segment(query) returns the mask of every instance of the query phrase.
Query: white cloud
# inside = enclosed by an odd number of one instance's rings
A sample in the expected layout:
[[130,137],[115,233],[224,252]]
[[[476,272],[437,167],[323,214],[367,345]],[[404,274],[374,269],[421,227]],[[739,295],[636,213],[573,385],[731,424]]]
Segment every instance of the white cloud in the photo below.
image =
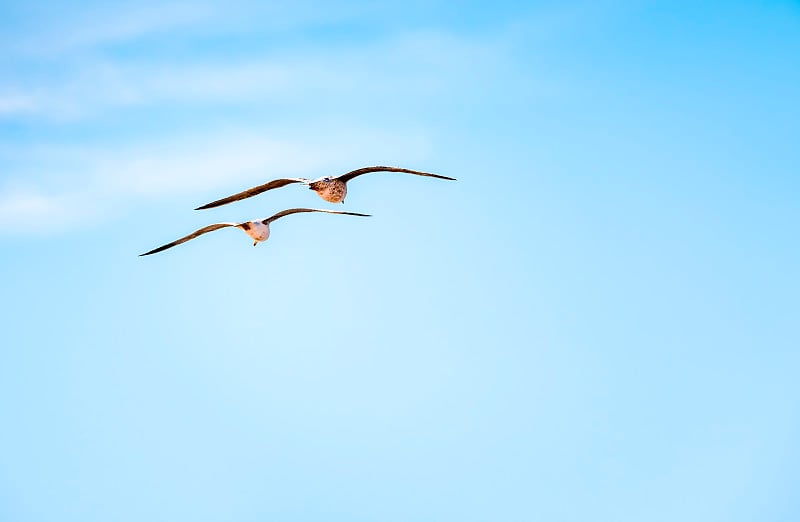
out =
[[15,114],[36,112],[39,108],[39,102],[34,96],[22,94],[0,94],[0,118],[5,114],[11,115]]
[[[242,129],[240,118],[233,128],[221,128],[186,136],[164,127],[159,137],[146,138],[136,132],[109,137],[95,135],[61,142],[20,143],[19,147],[0,147],[0,163],[5,162],[6,187],[0,186],[0,232],[8,233],[29,221],[58,212],[61,222],[73,227],[106,213],[139,207],[155,199],[241,184],[246,186],[282,176],[314,177],[377,163],[419,164],[430,152],[430,137],[412,124],[391,122],[387,131],[387,114],[402,114],[401,102],[412,99],[416,111],[426,99],[431,105],[465,96],[482,97],[484,87],[514,67],[503,39],[485,38],[472,39],[434,32],[397,35],[374,42],[310,48],[288,52],[243,52],[227,59],[138,57],[110,58],[108,54],[74,53],[52,75],[0,79],[0,119],[27,118],[30,125],[57,119],[61,130],[78,121],[83,132],[97,122],[105,129],[122,127],[112,123],[118,108],[141,108],[137,116],[160,122],[159,110],[182,106],[203,108],[228,104],[242,109],[292,106],[299,110],[298,129],[275,129],[268,124]],[[139,37],[182,24],[199,23],[208,12],[202,6],[194,10],[181,6],[161,11],[157,6],[109,18],[110,24],[77,37],[81,29],[67,29],[52,41],[73,50]],[[370,117],[371,107],[383,110],[380,117]],[[352,121],[372,121],[359,128]],[[353,119],[353,108],[363,113]],[[323,117],[317,109],[329,110]]]
[[55,6],[54,12],[41,13],[32,21],[21,20],[21,30],[12,41],[7,41],[5,47],[24,56],[64,56],[77,51],[133,40],[178,28],[195,26],[213,20],[214,12],[210,5],[201,2],[181,3],[141,3],[125,6],[106,4],[82,6]]
[[262,35],[266,33],[284,33],[310,27],[326,26],[359,16],[369,16],[369,6],[356,4],[348,5],[316,0],[299,0],[292,2],[265,2],[250,0],[227,0],[223,2],[212,0],[199,0],[168,2],[144,1],[110,3],[98,1],[54,4],[43,10],[35,9],[22,14],[0,34],[0,46],[5,53],[38,58],[62,58],[74,55],[90,54],[118,44],[136,43],[168,34],[170,39],[178,41],[201,34],[205,37],[232,35]]
[[494,83],[500,70],[511,71],[514,67],[503,44],[488,40],[474,40],[432,32],[399,35],[367,46],[357,45],[274,54],[260,53],[228,58],[167,60],[152,58],[147,61],[83,58],[61,72],[63,76],[39,80],[16,79],[0,87],[8,102],[0,107],[0,118],[29,115],[59,120],[75,120],[101,116],[110,110],[129,107],[188,106],[198,104],[263,106],[298,99],[320,100],[335,96],[340,100],[355,95],[350,101],[358,102],[365,97],[459,95],[480,91],[482,85]]
[[[198,194],[209,189],[261,183],[275,177],[292,176],[314,177],[362,166],[366,158],[396,157],[400,155],[410,162],[419,161],[430,153],[428,140],[420,133],[341,128],[335,135],[297,136],[278,139],[270,138],[267,131],[241,130],[198,135],[165,141],[152,141],[107,149],[33,147],[28,151],[29,159],[26,168],[30,171],[38,156],[47,157],[46,163],[40,163],[43,169],[50,168],[62,158],[65,166],[58,172],[60,192],[56,191],[52,176],[40,175],[49,193],[40,184],[20,181],[25,177],[11,173],[16,183],[0,191],[0,233],[52,233],[80,225],[113,211],[117,214],[140,207],[156,199],[185,194]],[[16,162],[25,164],[24,151],[16,151]],[[43,226],[57,216],[58,227]]]
[[4,194],[0,202],[0,223],[7,223],[15,216],[22,216],[26,219],[30,219],[48,215],[60,210],[60,205],[55,198],[51,198],[40,194],[18,190],[14,190]]
[[49,195],[30,189],[14,189],[0,194],[0,231],[19,234],[41,233],[52,233],[69,227],[83,220],[91,215],[86,206],[79,203],[72,194],[58,195]]

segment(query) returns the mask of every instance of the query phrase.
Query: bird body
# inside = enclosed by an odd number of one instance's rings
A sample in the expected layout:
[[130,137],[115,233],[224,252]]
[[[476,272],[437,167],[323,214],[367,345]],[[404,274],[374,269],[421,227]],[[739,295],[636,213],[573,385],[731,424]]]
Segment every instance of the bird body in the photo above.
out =
[[167,244],[139,255],[145,256],[160,252],[195,238],[206,233],[223,228],[233,227],[241,229],[254,240],[253,244],[254,246],[261,242],[266,241],[270,235],[270,223],[285,216],[297,213],[314,212],[320,212],[332,214],[338,214],[368,217],[370,215],[360,213],[307,208],[292,208],[277,213],[267,218],[260,220],[253,220],[240,223],[215,223],[199,229],[194,232]]
[[223,205],[255,196],[266,191],[292,184],[301,183],[306,185],[309,189],[313,190],[323,199],[332,203],[343,203],[347,192],[347,182],[356,177],[365,174],[375,172],[398,172],[455,181],[455,178],[419,171],[397,167],[379,166],[373,166],[357,169],[335,177],[326,176],[312,180],[301,178],[280,178],[198,207],[194,210],[199,210],[217,207]]
[[313,190],[323,199],[331,203],[344,203],[344,199],[347,193],[347,187],[346,182],[341,181],[340,179],[325,177],[308,183],[309,189]]
[[236,226],[240,228],[249,236],[254,240],[254,246],[259,242],[265,241],[269,238],[270,232],[269,224],[265,221],[247,221]]

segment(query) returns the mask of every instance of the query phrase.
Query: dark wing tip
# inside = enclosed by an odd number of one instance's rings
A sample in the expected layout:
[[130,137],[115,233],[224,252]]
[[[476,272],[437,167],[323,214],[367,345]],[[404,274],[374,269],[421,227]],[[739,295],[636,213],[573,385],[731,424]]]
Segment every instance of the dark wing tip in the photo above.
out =
[[452,177],[432,173],[417,171],[419,172],[410,172],[413,174],[417,174],[423,176],[432,177],[440,179],[453,181],[457,181],[457,179]]
[[223,198],[222,200],[218,200],[205,204],[194,209],[195,210],[203,210],[212,208],[220,206],[229,202],[230,201],[225,201],[230,198]]
[[203,210],[217,207],[250,197],[257,194],[258,192],[253,193],[255,189],[248,189],[248,190],[222,198],[200,206],[193,210]]
[[161,252],[176,245],[172,244],[168,244],[156,248],[142,254],[139,254],[139,257],[146,256],[157,253]]

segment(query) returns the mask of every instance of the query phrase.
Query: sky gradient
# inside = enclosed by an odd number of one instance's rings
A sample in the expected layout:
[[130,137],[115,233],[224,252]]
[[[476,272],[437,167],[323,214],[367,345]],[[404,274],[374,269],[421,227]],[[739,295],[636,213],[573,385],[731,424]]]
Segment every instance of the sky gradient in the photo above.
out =
[[[796,237],[800,214],[800,4],[793,1],[402,2],[379,5],[357,2],[227,2],[4,3],[0,7],[0,404],[0,520],[14,522],[183,520],[286,521],[790,521],[800,519],[800,383],[800,248]],[[346,205],[330,205],[302,187],[291,186],[206,212],[193,207],[277,177],[334,175],[376,163],[413,168],[458,178],[457,183],[393,173],[368,174],[350,182]],[[137,255],[213,222],[258,219],[297,205],[370,213],[371,218],[302,213],[273,223],[270,240],[256,246],[238,230],[221,230],[145,259]]]

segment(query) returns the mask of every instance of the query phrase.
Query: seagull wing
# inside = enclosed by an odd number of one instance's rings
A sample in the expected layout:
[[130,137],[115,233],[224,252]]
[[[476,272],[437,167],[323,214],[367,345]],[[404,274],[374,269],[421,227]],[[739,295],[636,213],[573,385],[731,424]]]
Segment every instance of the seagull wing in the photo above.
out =
[[301,208],[294,208],[281,211],[268,218],[265,218],[262,222],[268,225],[278,219],[291,214],[307,212],[321,212],[333,214],[340,214],[357,216],[370,217],[369,214],[341,211],[327,210],[323,209]]
[[344,182],[346,182],[358,176],[369,173],[376,172],[399,172],[413,174],[422,176],[431,177],[448,180],[456,180],[455,178],[419,171],[397,167],[381,166],[372,166],[370,167],[365,167],[348,172],[336,178]]
[[230,227],[235,227],[239,225],[235,223],[215,223],[217,224],[212,224],[197,230],[190,234],[174,241],[140,255],[140,256],[144,256],[160,252],[195,238],[206,233],[223,228]]
[[236,201],[252,197],[269,190],[279,188],[289,184],[306,182],[309,180],[302,178],[280,178],[246,190],[230,196],[209,203],[196,208],[195,210],[199,210],[212,208],[227,204]]

